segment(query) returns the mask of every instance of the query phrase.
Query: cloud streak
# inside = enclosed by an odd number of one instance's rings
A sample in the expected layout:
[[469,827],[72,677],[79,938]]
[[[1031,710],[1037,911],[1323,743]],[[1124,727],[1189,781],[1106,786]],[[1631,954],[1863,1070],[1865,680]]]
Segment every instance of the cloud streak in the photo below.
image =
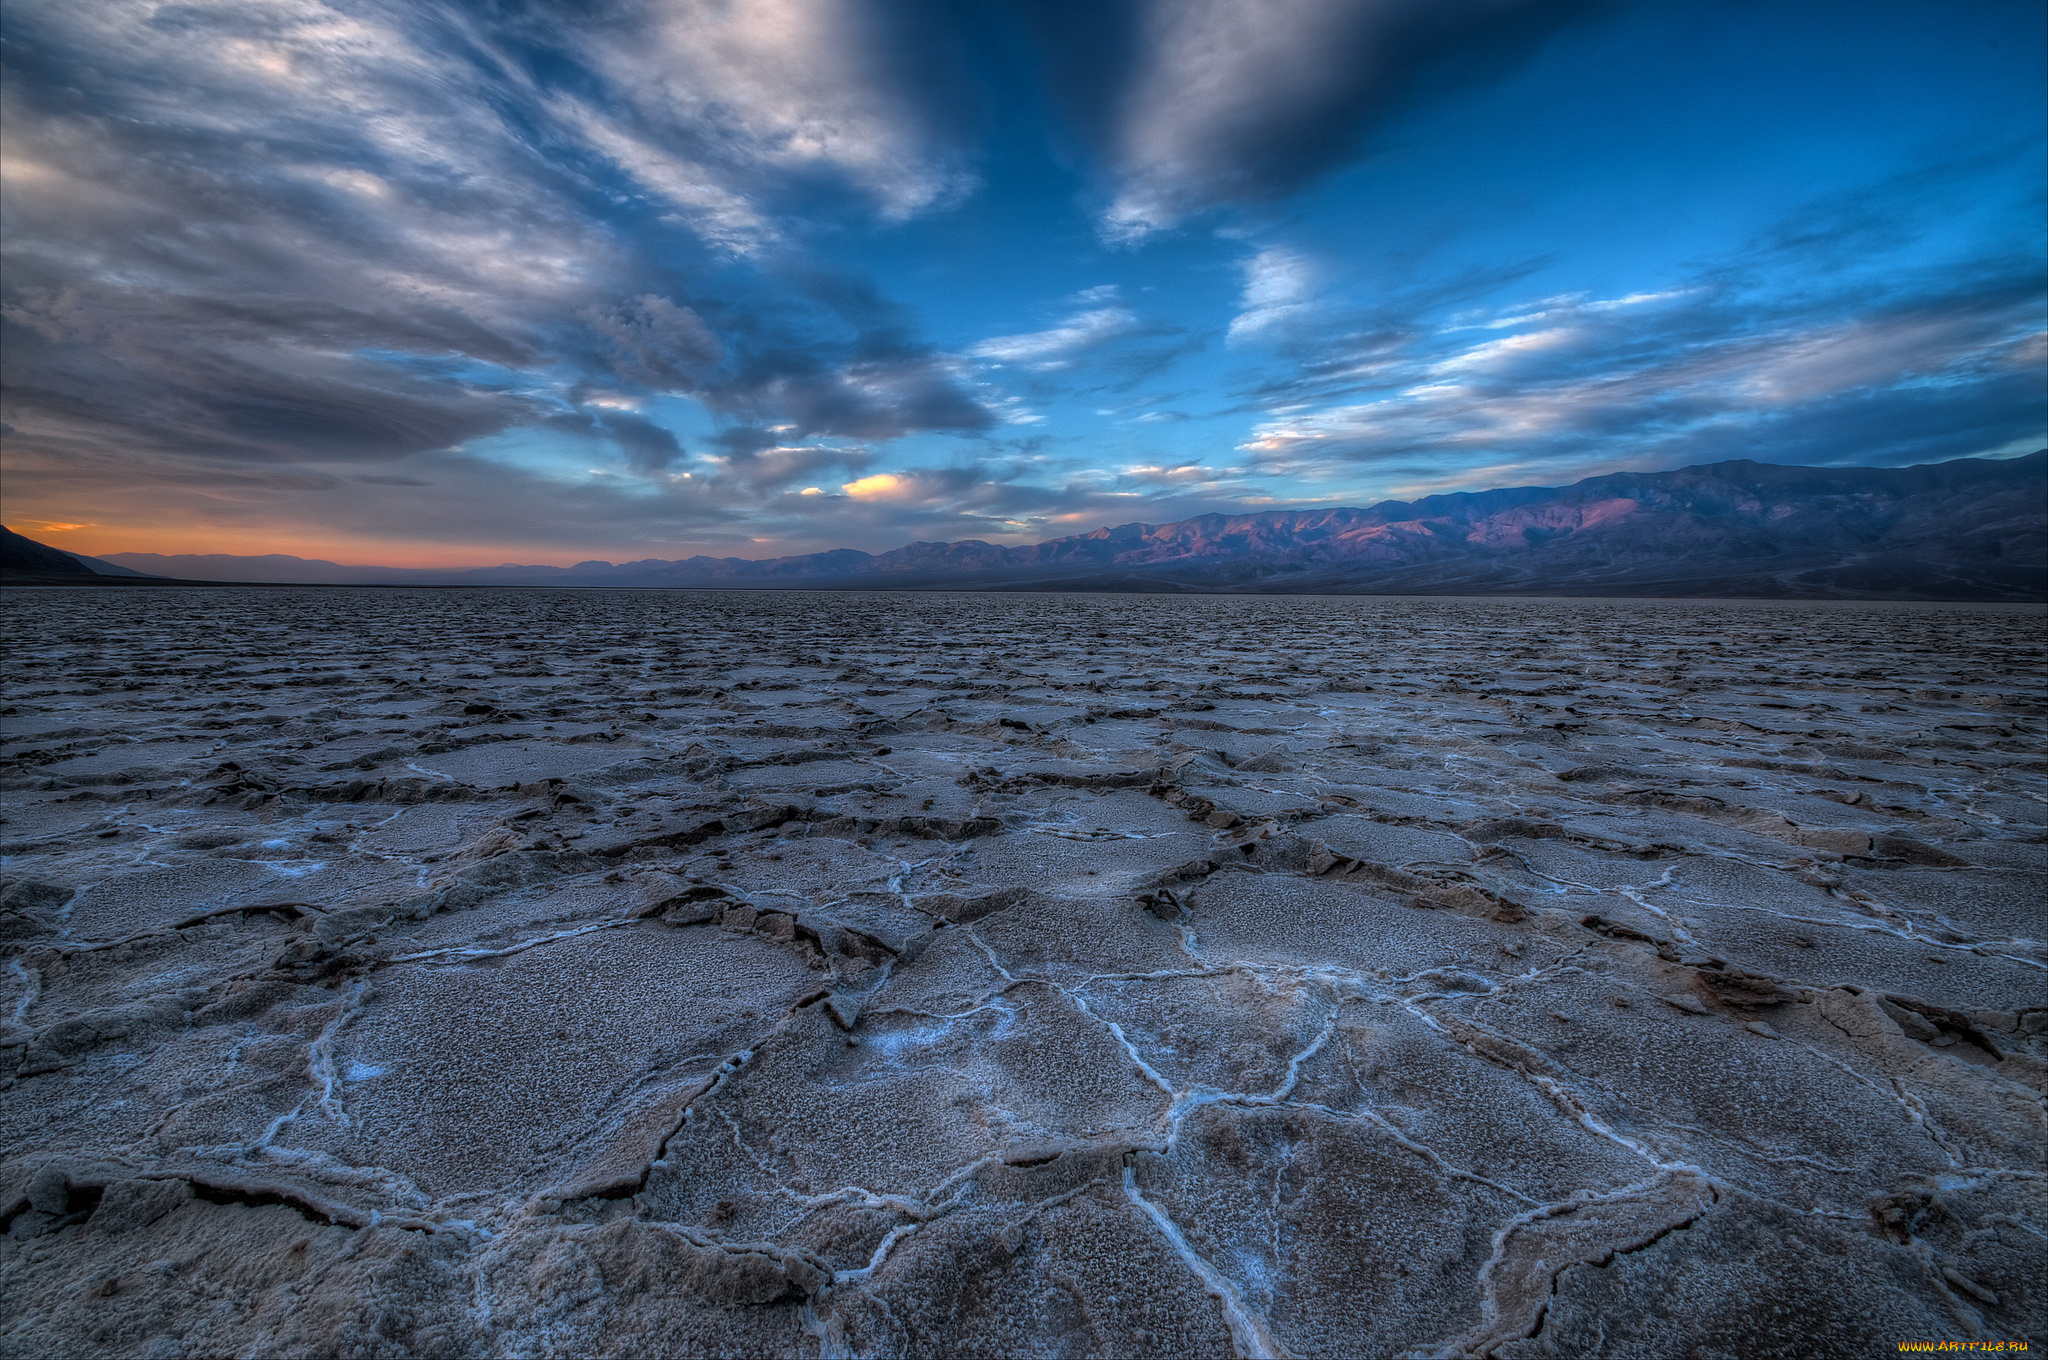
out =
[[1844,316],[1814,302],[1757,325],[1751,300],[1706,287],[1607,302],[1554,300],[1503,320],[1530,330],[1433,353],[1421,335],[1389,348],[1353,378],[1380,391],[1369,400],[1295,409],[1262,422],[1241,449],[1262,472],[1329,476],[1348,469],[1435,463],[1441,486],[1492,484],[1545,467],[1651,469],[1736,458],[1786,462],[1891,465],[1964,456],[2038,434],[2042,393],[2040,307],[2030,278],[1990,278],[1959,294],[1901,299],[1882,309]]
[[1618,7],[1600,0],[1329,0],[1125,0],[1080,11],[1053,4],[1032,7],[1056,86],[1103,160],[1109,195],[1102,225],[1113,238],[1135,239],[1225,206],[1268,203],[1348,161],[1386,125],[1452,89],[1497,78],[1526,60],[1560,31]]
[[1110,342],[1140,332],[1143,328],[1135,314],[1122,307],[1104,307],[1078,313],[1060,325],[1043,331],[992,338],[969,347],[967,352],[974,357],[1024,365],[1037,370],[1052,370],[1070,366],[1076,356]]

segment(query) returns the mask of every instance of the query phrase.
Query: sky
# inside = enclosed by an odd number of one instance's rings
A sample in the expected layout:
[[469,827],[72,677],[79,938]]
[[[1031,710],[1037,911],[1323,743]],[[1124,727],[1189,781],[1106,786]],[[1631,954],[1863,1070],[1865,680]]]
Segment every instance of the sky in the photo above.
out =
[[3,495],[10,527],[77,552],[289,553],[354,563],[439,567],[888,549],[914,540],[1016,542],[1205,513],[1332,506],[1733,460],[1884,467],[2043,447],[2043,8],[2034,0],[726,0],[11,0],[4,13]]

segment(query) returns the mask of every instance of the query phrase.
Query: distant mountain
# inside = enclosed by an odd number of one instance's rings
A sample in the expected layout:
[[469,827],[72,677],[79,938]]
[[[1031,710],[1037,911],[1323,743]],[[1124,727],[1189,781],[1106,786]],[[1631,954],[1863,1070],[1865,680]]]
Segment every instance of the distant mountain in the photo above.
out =
[[847,549],[762,560],[705,557],[553,567],[508,566],[455,572],[348,566],[288,557],[106,555],[106,561],[135,570],[196,579],[381,584],[1122,590],[1258,593],[1519,594],[2025,600],[2048,599],[2048,450],[2011,460],[1968,459],[1904,468],[1813,468],[1734,461],[1657,473],[1598,476],[1561,488],[1533,487],[1450,494],[1360,508],[1206,515],[1165,525],[1133,523],[1026,546],[921,542],[873,555]]
[[59,549],[66,555],[96,574],[103,576],[157,579],[149,574],[116,564],[97,557]]
[[[114,571],[132,571],[157,577],[226,582],[302,584],[447,584],[474,573],[363,566],[345,566],[328,561],[278,554],[267,555],[111,553],[87,563],[103,563]],[[519,569],[531,572],[560,571],[546,566]]]

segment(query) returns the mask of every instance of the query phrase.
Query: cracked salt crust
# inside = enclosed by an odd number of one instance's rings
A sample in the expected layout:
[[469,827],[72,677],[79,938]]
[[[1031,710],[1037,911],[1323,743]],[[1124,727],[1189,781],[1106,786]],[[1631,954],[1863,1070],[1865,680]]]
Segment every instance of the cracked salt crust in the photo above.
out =
[[5,697],[5,1101],[0,1108],[7,1353],[29,1355],[1681,1357],[1857,1354],[1911,1338],[2018,1339],[2045,1317],[2043,806],[2038,610],[1980,606],[649,592],[12,591],[22,670]]

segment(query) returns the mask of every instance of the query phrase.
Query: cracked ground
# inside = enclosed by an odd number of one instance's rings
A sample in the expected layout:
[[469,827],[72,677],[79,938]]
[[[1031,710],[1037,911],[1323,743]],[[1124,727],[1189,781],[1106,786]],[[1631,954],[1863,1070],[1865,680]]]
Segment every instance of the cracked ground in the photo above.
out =
[[7,1356],[206,1357],[1833,1357],[1895,1353],[1900,1340],[2045,1339],[2043,789],[2040,611],[1944,605],[637,592],[21,589],[10,592],[5,784],[6,1079],[0,1082],[0,1348]]

